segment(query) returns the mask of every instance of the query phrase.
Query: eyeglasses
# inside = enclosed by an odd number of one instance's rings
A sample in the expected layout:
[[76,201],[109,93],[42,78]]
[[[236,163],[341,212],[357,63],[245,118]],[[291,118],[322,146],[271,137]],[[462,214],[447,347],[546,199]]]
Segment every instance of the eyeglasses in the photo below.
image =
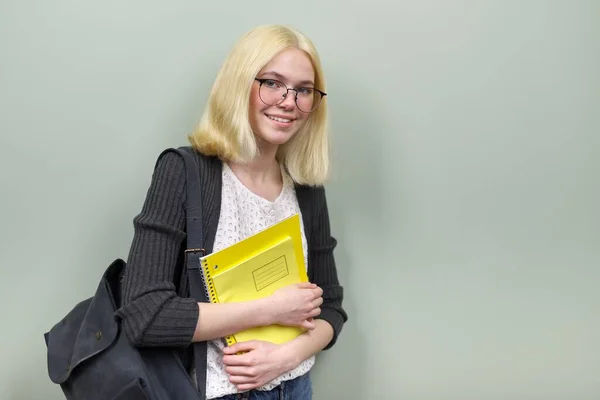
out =
[[309,113],[317,109],[319,106],[323,97],[327,95],[326,93],[317,89],[309,87],[288,88],[285,84],[280,81],[272,79],[262,79],[256,78],[254,79],[260,83],[259,96],[263,103],[267,105],[276,106],[282,103],[287,97],[289,91],[291,90],[295,92],[295,101],[296,105],[301,112]]

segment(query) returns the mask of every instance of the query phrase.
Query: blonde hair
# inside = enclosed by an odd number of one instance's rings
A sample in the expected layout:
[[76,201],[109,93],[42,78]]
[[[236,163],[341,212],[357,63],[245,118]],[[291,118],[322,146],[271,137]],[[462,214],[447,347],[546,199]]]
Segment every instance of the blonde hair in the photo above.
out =
[[[259,152],[255,136],[250,124],[249,111],[251,88],[258,73],[279,53],[290,48],[297,48],[305,52],[311,60],[315,75],[315,87],[326,92],[323,73],[319,56],[315,47],[307,37],[292,28],[279,25],[264,25],[256,28],[245,34],[236,44],[219,71],[212,88],[206,109],[197,128],[189,137],[192,146],[202,154],[218,156],[221,160],[246,163],[254,159]],[[301,130],[294,135],[289,141],[279,147],[276,156],[293,180],[299,184],[320,185],[326,181],[329,171],[329,150],[326,95],[317,109],[310,114]]]

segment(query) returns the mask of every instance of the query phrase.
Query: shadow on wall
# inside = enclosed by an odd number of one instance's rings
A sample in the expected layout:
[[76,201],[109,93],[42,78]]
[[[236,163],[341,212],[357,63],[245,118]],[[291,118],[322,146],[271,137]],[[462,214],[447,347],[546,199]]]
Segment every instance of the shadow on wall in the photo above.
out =
[[[367,238],[369,244],[377,242],[377,235],[386,236],[380,229],[384,224],[383,208],[380,203],[383,195],[381,173],[382,169],[381,128],[378,124],[377,105],[365,101],[359,105],[350,99],[360,98],[361,88],[348,85],[346,81],[336,83],[336,76],[332,74],[330,87],[336,87],[335,100],[330,101],[331,116],[333,172],[332,181],[327,188],[327,195],[333,234],[339,242],[335,252],[339,277],[345,291],[344,306],[349,318],[336,345],[332,350],[321,353],[313,375],[315,383],[315,400],[328,399],[369,398],[367,381],[369,374],[368,340],[371,327],[364,323],[365,319],[361,312],[365,307],[360,307],[364,293],[359,293],[362,277],[358,275],[361,269],[358,253],[364,250],[361,246]],[[370,245],[369,252],[378,251]]]

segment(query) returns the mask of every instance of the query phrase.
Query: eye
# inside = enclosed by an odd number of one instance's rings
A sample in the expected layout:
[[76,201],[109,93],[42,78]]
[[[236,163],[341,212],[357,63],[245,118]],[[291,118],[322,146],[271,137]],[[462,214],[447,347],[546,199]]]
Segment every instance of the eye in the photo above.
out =
[[280,87],[280,85],[277,81],[269,79],[266,79],[263,84],[268,87],[272,88],[276,88]]
[[311,95],[313,94],[314,90],[313,88],[303,87],[297,89],[297,93],[300,95],[306,96]]

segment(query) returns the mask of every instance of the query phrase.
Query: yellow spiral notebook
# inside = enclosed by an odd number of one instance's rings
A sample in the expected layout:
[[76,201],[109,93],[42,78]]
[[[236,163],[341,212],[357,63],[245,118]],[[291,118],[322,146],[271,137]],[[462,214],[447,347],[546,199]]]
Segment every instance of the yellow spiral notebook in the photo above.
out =
[[[296,283],[308,281],[301,238],[300,217],[296,214],[272,226],[229,247],[202,257],[201,262],[204,283],[208,299],[213,303],[241,302],[269,296],[282,287]],[[305,331],[301,328],[276,325],[248,329],[224,338],[227,345],[250,340],[261,340],[280,344],[293,339]]]

